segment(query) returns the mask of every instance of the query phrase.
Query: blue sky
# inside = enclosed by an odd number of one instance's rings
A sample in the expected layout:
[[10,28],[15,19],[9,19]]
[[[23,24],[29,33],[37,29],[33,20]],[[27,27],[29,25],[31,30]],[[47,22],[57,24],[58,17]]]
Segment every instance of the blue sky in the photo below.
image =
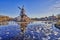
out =
[[18,6],[22,7],[23,4],[26,11],[26,14],[30,17],[38,17],[38,18],[52,15],[54,14],[55,15],[60,14],[60,0],[0,0],[0,15],[6,15],[11,17],[15,17],[19,16],[20,12],[20,9],[19,11]]

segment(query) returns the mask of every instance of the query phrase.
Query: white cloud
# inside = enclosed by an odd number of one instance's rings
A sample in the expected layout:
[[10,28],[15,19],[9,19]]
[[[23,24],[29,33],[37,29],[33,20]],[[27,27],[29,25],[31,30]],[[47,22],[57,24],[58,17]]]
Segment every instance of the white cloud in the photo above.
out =
[[50,6],[47,13],[51,14],[55,14],[55,15],[60,13],[60,0],[56,1],[54,5]]

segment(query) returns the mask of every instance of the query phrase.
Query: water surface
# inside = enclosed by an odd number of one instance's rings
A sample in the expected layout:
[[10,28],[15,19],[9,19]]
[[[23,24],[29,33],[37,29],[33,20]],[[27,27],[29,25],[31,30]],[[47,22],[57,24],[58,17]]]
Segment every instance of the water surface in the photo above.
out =
[[39,21],[35,22],[33,22],[27,25],[26,29],[26,33],[25,31],[24,36],[21,35],[21,31],[20,27],[22,27],[15,22],[9,22],[9,24],[7,25],[1,25],[0,28],[0,40],[23,40],[21,39],[28,40],[60,40],[60,30],[54,27],[55,26],[51,23],[52,24],[46,24]]

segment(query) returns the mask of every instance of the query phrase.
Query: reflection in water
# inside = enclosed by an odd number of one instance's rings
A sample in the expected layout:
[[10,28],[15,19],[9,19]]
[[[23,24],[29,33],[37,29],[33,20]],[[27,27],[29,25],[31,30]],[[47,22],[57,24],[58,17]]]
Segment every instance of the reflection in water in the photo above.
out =
[[10,24],[6,21],[7,22],[0,22],[0,25],[6,25]]
[[17,25],[17,23],[13,21],[2,21],[4,22],[0,22],[0,26],[7,25],[15,25],[13,24]]
[[24,35],[25,37],[25,34],[26,28],[29,22],[21,22],[17,23],[20,25],[20,31],[21,29],[20,35],[22,35],[21,38],[23,40],[25,40]]
[[20,25],[21,31],[21,32],[25,33],[26,28],[29,23],[30,22],[19,22],[18,24]]

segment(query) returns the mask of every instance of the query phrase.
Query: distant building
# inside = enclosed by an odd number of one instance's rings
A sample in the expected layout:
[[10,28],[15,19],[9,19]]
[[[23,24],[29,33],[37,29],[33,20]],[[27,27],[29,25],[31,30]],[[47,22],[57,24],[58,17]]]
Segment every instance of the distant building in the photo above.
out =
[[17,17],[16,18],[15,16],[14,21],[20,21],[21,19],[21,17],[19,16]]
[[56,16],[52,15],[53,16],[49,16],[48,19],[48,20],[52,21],[56,21],[57,20]]
[[57,17],[60,21],[60,14],[58,14]]

